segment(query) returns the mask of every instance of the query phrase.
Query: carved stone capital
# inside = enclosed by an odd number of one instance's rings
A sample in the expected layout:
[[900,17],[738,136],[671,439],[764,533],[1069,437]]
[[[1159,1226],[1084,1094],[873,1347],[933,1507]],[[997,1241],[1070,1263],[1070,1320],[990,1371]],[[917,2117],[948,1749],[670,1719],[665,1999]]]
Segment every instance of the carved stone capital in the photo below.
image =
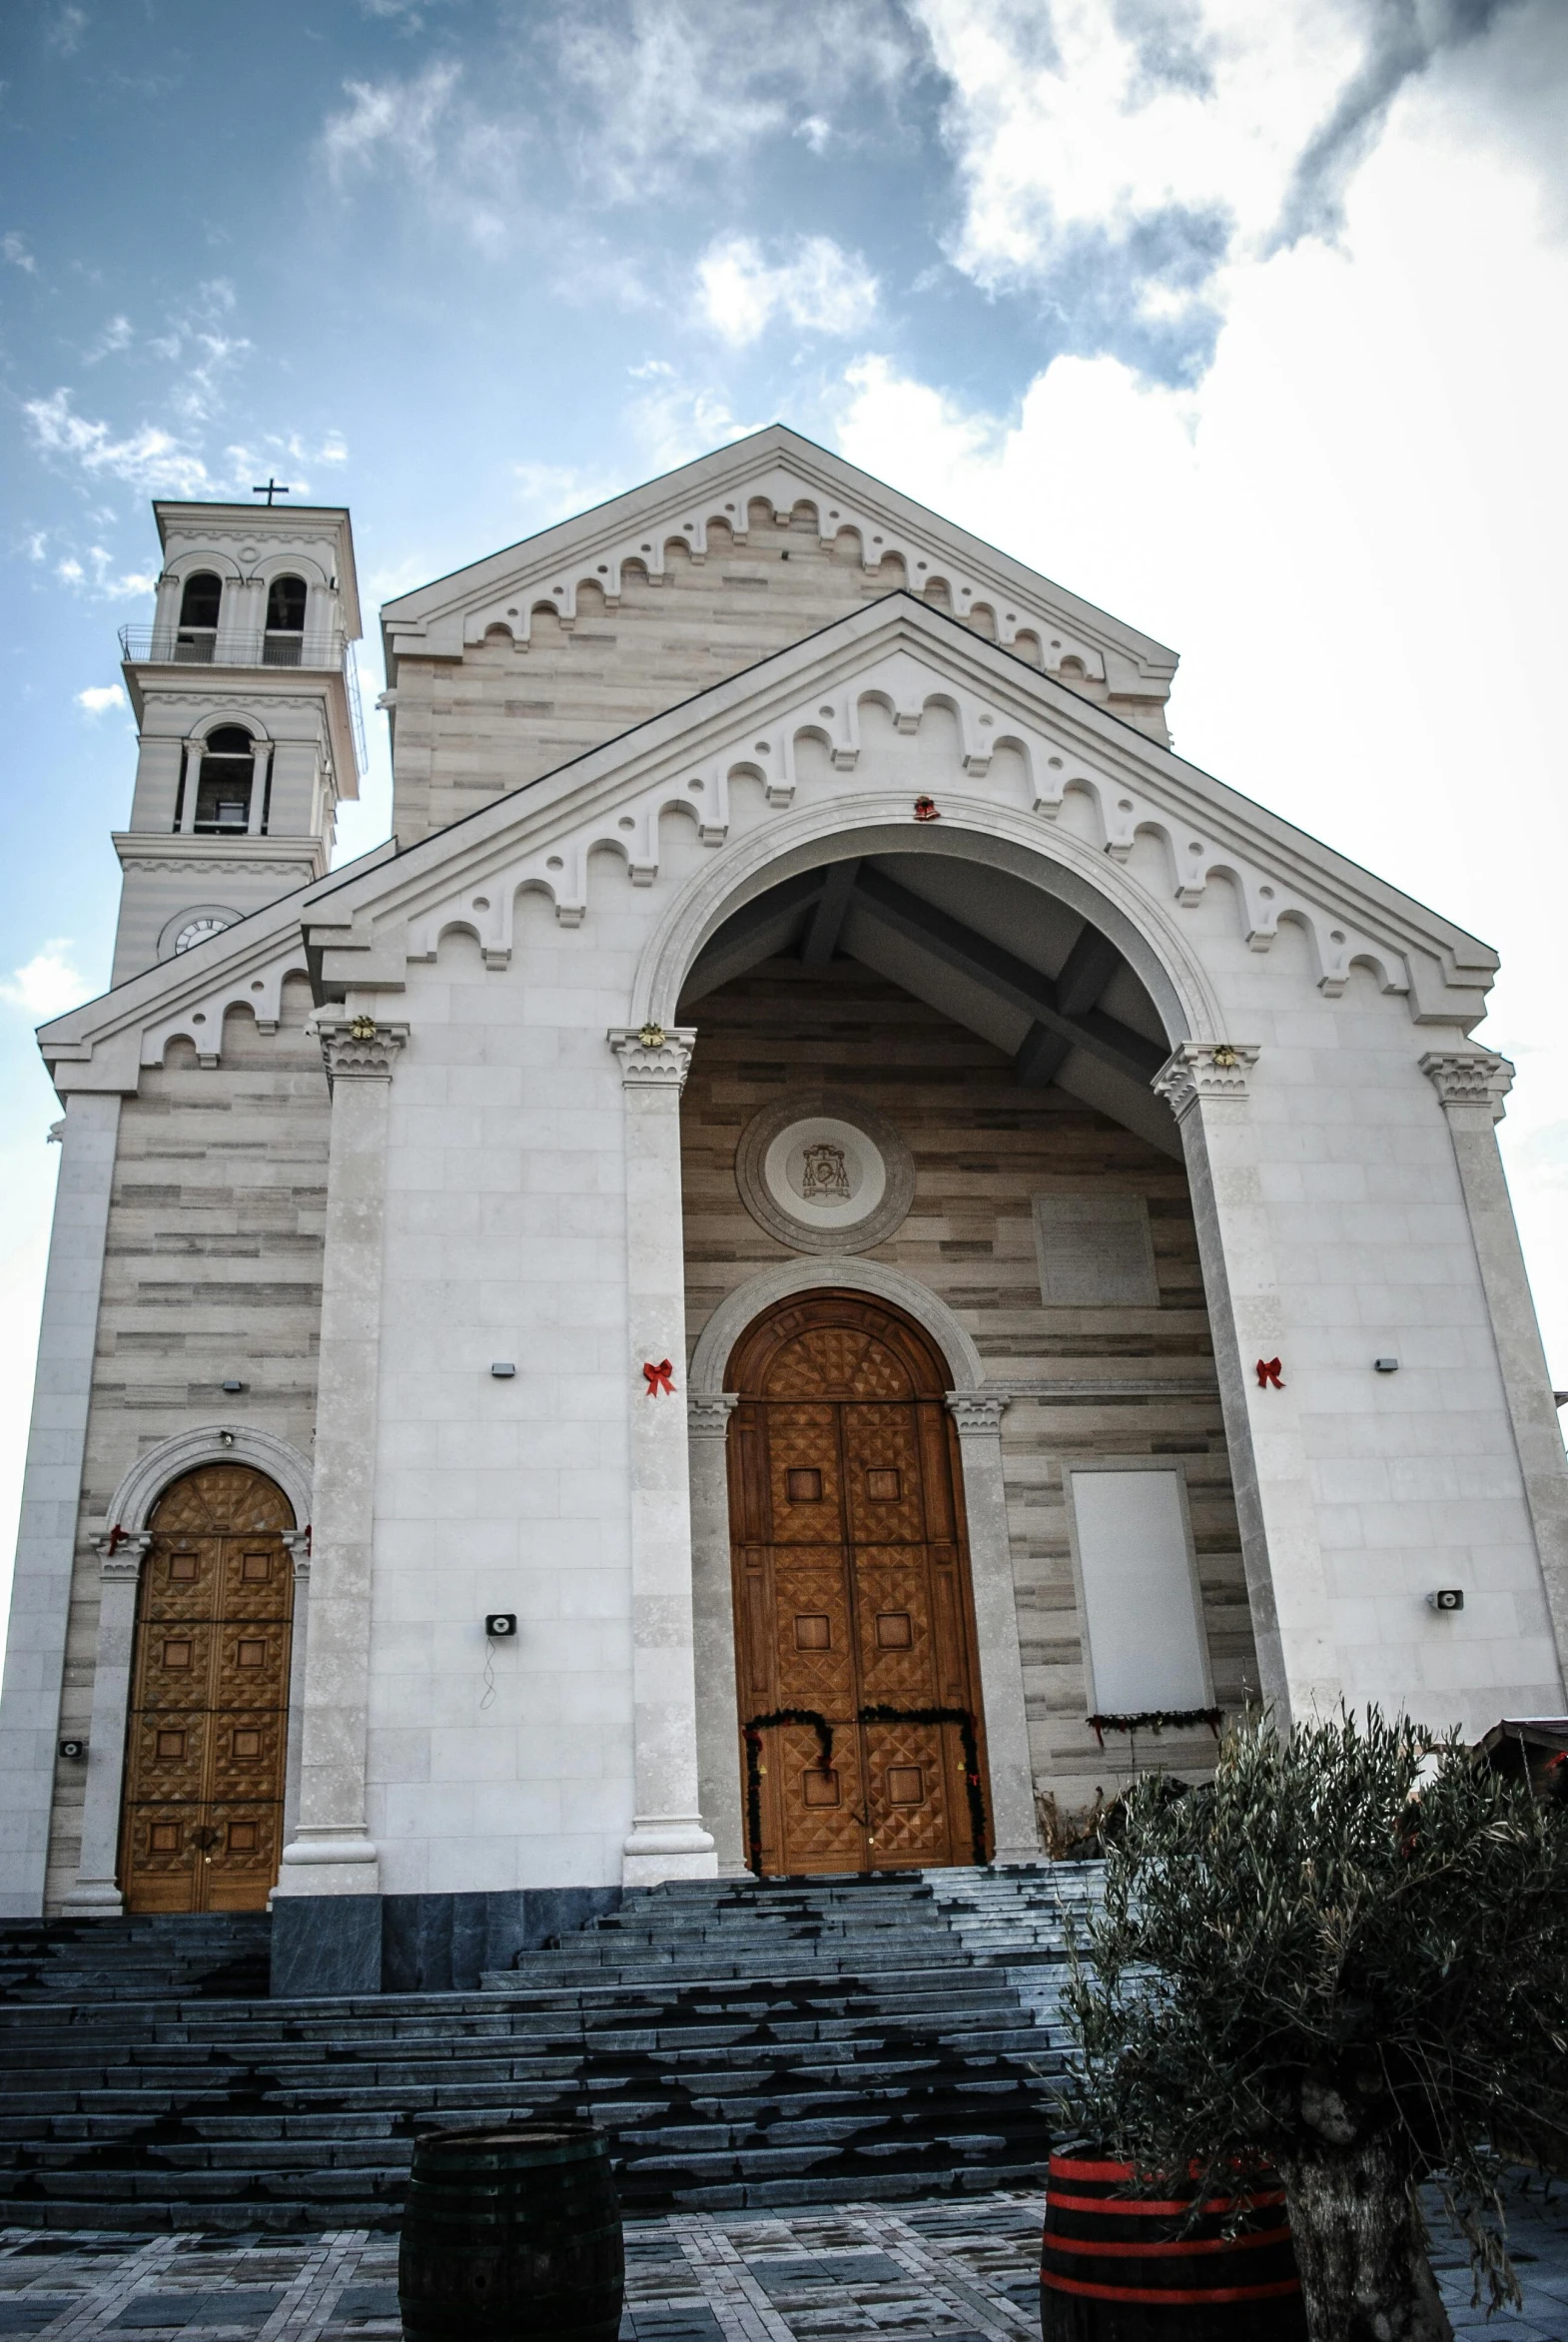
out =
[[1421,1069],[1433,1083],[1445,1112],[1463,1108],[1484,1110],[1494,1124],[1504,1118],[1504,1102],[1514,1081],[1514,1068],[1508,1060],[1496,1054],[1479,1050],[1468,1052],[1431,1052],[1420,1058]]
[[298,1584],[309,1580],[311,1564],[311,1528],[280,1532],[280,1540],[292,1554],[294,1574]]
[[731,1415],[739,1402],[739,1393],[721,1393],[707,1398],[687,1399],[688,1434],[693,1438],[726,1439]]
[[1011,1402],[1008,1394],[946,1393],[945,1403],[961,1437],[971,1434],[999,1435],[1003,1413]]
[[94,1540],[95,1549],[99,1556],[101,1582],[105,1585],[138,1583],[145,1558],[153,1540],[152,1531],[126,1532],[111,1531]]
[[341,1079],[360,1080],[391,1080],[396,1056],[406,1044],[410,1029],[406,1023],[387,1023],[364,1016],[317,1017],[316,1026],[330,1085]]
[[1185,1042],[1177,1045],[1151,1084],[1153,1091],[1165,1099],[1178,1121],[1198,1102],[1244,1102],[1248,1096],[1248,1073],[1261,1054],[1257,1045],[1221,1042]]
[[610,1029],[606,1037],[620,1064],[623,1087],[673,1090],[677,1097],[684,1087],[696,1038],[695,1028],[664,1028],[650,1023],[639,1029]]

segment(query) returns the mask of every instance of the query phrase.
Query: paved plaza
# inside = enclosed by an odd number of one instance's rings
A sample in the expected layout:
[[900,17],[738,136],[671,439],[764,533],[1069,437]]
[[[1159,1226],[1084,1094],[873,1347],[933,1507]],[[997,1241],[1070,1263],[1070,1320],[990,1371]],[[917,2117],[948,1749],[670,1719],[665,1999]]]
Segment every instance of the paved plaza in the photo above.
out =
[[[621,2342],[838,2342],[838,2337],[887,2336],[905,2342],[1008,2342],[1039,2333],[1037,2270],[1041,2205],[1036,2193],[999,2192],[971,2198],[891,2207],[863,2203],[763,2213],[682,2214],[627,2223],[628,2295]],[[0,2337],[25,2336],[32,2342],[79,2342],[109,2334],[193,2342],[396,2342],[396,2237],[355,2229],[276,2241],[260,2236],[171,2233],[150,2237],[0,2230]],[[1495,2333],[1511,2342],[1568,2342],[1568,2192],[1547,2201],[1535,2186],[1511,2198],[1509,2217],[1526,2306],[1491,2319],[1474,2307],[1464,2256],[1441,2231],[1433,2259],[1458,2333]]]

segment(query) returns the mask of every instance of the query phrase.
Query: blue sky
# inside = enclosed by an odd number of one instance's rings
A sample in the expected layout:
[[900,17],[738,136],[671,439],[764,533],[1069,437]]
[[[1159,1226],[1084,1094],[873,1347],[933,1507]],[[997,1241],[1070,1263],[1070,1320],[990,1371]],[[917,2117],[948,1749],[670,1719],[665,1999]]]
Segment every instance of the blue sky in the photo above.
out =
[[[1561,386],[1568,368],[1568,13],[1559,0],[55,0],[9,13],[0,40],[0,393],[7,625],[0,636],[5,852],[0,868],[0,1290],[12,1335],[0,1364],[0,1544],[9,1550],[54,1163],[31,1025],[105,983],[134,756],[114,630],[150,613],[153,494],[234,495],[274,471],[302,496],[352,505],[366,608],[750,427],[781,416],[1180,649],[1173,722],[1182,751],[1498,944],[1506,970],[1484,1038],[1516,1058],[1520,1081],[1502,1134],[1556,1375],[1568,1383],[1561,699],[1568,605]],[[388,830],[385,732],[373,716],[374,775],[341,843],[357,852]],[[361,649],[369,705],[381,681],[375,634]]]

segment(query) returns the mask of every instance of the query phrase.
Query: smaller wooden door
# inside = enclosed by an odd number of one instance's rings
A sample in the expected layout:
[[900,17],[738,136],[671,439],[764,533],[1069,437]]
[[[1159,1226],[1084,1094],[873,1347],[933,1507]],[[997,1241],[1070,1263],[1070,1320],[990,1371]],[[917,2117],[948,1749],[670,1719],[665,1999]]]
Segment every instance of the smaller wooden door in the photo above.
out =
[[273,1482],[245,1466],[212,1465],[189,1475],[167,1491],[152,1519],[153,1540],[142,1570],[132,1677],[120,1874],[126,1909],[134,1914],[264,1910],[277,1876],[281,1851],[294,1581],[293,1557],[280,1532],[295,1526],[290,1505]]
[[[753,1856],[768,1874],[966,1865],[986,1859],[985,1772],[957,1444],[944,1401],[946,1370],[922,1331],[898,1311],[858,1294],[821,1293],[785,1303],[751,1328],[735,1349],[728,1380],[742,1394],[729,1439],[734,1586],[743,1779]],[[810,1712],[832,1728],[832,1761],[824,1764],[812,1724],[755,1721],[789,1710]]]

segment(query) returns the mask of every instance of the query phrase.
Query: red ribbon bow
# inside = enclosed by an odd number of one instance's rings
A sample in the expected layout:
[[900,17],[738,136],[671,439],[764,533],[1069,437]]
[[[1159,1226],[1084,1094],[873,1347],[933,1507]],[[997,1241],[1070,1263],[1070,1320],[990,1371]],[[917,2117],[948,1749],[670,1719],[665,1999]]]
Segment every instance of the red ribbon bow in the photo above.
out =
[[1282,1360],[1277,1356],[1270,1360],[1259,1359],[1255,1362],[1258,1387],[1263,1388],[1271,1385],[1278,1390],[1285,1387],[1281,1379]]
[[658,1364],[646,1362],[641,1367],[647,1382],[647,1394],[650,1398],[659,1394],[675,1395],[672,1379],[672,1361],[667,1358]]

